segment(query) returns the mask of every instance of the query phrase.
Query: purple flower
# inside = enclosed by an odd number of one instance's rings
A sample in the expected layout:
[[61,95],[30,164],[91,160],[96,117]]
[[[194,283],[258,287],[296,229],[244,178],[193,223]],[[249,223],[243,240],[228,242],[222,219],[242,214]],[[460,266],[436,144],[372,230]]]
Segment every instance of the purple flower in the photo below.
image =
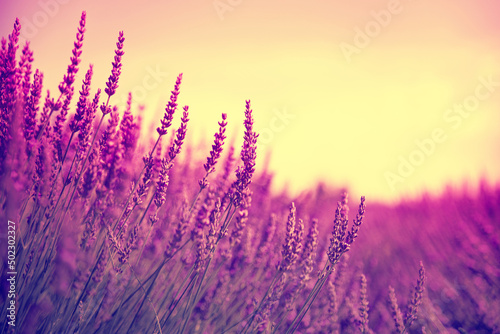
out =
[[236,219],[235,226],[230,236],[229,240],[231,248],[241,243],[241,237],[244,229],[248,220],[248,210],[251,206],[252,192],[247,188],[243,194],[242,199]]
[[389,302],[391,310],[391,312],[396,329],[397,333],[403,333],[405,326],[404,327],[403,317],[398,305],[398,304],[394,288],[391,286],[389,286]]
[[342,199],[338,204],[336,211],[333,230],[328,251],[328,256],[331,263],[334,264],[339,260],[343,253],[347,252],[356,237],[363,219],[365,210],[365,197],[362,196],[357,215],[351,230],[346,234],[348,223],[348,217],[347,194],[344,192]]
[[82,180],[78,189],[79,195],[83,198],[87,198],[96,184],[96,179],[97,171],[99,166],[98,161],[98,151],[94,148],[89,156],[88,162],[89,164],[85,171],[83,175]]
[[77,104],[76,112],[73,116],[69,124],[69,127],[72,132],[76,132],[79,131],[79,124],[83,119],[85,114],[85,110],[87,106],[88,99],[93,71],[93,66],[91,63],[83,81],[82,88],[80,92],[80,96],[79,100]]
[[156,191],[155,193],[154,202],[157,208],[160,208],[164,203],[166,199],[166,194],[169,181],[169,175],[168,175],[170,168],[170,163],[164,158],[161,162],[161,167],[158,178]]
[[[13,106],[16,100],[14,95],[18,78],[16,75],[16,53],[19,46],[18,44],[21,27],[19,19],[16,18],[12,32],[9,36],[7,46],[4,41],[2,47],[3,51],[2,60],[0,71],[0,87],[2,94],[8,94],[2,96],[1,103],[2,109]],[[13,99],[11,101],[7,98]]]
[[212,150],[210,151],[210,155],[207,159],[207,161],[204,165],[205,170],[207,174],[214,171],[214,167],[223,149],[224,139],[227,137],[224,135],[226,128],[227,122],[225,121],[227,118],[227,114],[223,113],[222,116],[222,121],[218,123],[219,125],[219,132],[214,134],[215,139],[214,140],[214,145],[212,145]]
[[76,35],[76,40],[74,43],[74,47],[72,51],[71,63],[67,69],[67,73],[64,75],[63,80],[59,85],[59,90],[61,94],[69,94],[72,86],[75,80],[75,77],[79,69],[78,66],[81,60],[80,57],[82,53],[82,49],[84,37],[86,20],[86,12],[83,10],[79,24],[78,31]]
[[25,45],[23,48],[18,70],[19,74],[21,77],[20,81],[21,95],[22,101],[27,101],[31,86],[30,84],[31,76],[32,70],[31,72],[32,63],[34,59],[33,54],[29,46],[29,41],[26,41]]
[[116,133],[117,127],[119,123],[119,114],[117,109],[114,109],[110,114],[110,118],[108,124],[106,128],[103,132],[99,142],[100,151],[99,154],[102,160],[102,167],[107,169],[111,168],[109,159],[112,157],[113,153],[116,148]]
[[227,114],[223,113],[222,116],[222,121],[219,122],[219,131],[214,134],[215,140],[214,138],[214,143],[210,152],[210,156],[207,157],[207,161],[204,165],[204,170],[205,168],[206,173],[203,179],[199,181],[199,184],[202,189],[206,187],[208,184],[207,180],[207,176],[211,173],[215,171],[214,167],[218,160],[223,149],[224,141],[226,137],[225,134],[227,123],[225,120],[227,119]]
[[168,154],[169,158],[169,162],[172,162],[175,158],[180,152],[186,135],[187,129],[187,124],[189,120],[188,116],[189,116],[188,110],[189,108],[188,106],[184,106],[183,110],[183,115],[181,119],[181,124],[179,128],[177,130],[175,140],[174,138],[173,143],[170,147]]
[[109,225],[106,226],[107,232],[107,238],[110,243],[111,249],[112,250],[116,250],[119,254],[123,254],[123,248],[121,244],[120,245],[120,240],[117,238],[112,229]]
[[150,154],[142,158],[145,165],[145,171],[142,178],[142,181],[138,187],[136,192],[133,197],[133,201],[136,205],[142,203],[142,199],[149,189],[149,185],[153,177],[154,171],[154,160]]
[[109,101],[110,97],[114,95],[118,86],[118,81],[121,73],[121,69],[122,65],[121,59],[124,53],[123,48],[123,44],[125,39],[124,36],[123,31],[120,31],[116,45],[114,61],[112,63],[112,70],[110,75],[106,84],[105,92],[108,96],[106,104],[103,103],[101,107],[102,114],[107,114],[112,110],[108,106]]
[[407,311],[405,315],[405,328],[409,328],[413,322],[417,317],[418,308],[421,303],[423,295],[425,279],[426,279],[425,270],[422,262],[420,262],[419,276],[417,280],[417,283],[414,289],[411,300],[409,302],[407,307]]
[[301,281],[306,281],[310,278],[309,276],[313,269],[314,265],[314,261],[316,257],[316,253],[318,242],[318,219],[313,219],[307,235],[302,256],[303,264],[304,266],[300,276]]
[[300,244],[302,236],[303,226],[301,221],[296,225],[296,209],[294,203],[292,202],[289,213],[286,226],[286,234],[285,241],[283,245],[282,254],[282,260],[279,265],[278,270],[283,272],[289,270],[295,263],[298,257],[299,252],[301,247]]
[[212,187],[209,187],[208,190],[207,194],[202,205],[199,209],[196,218],[197,225],[197,229],[193,230],[193,237],[197,232],[198,234],[198,230],[202,230],[204,226],[208,226],[209,224],[209,213],[212,207],[215,202],[215,193]]
[[34,139],[36,130],[36,117],[39,110],[39,103],[41,96],[43,80],[43,73],[36,70],[34,77],[34,81],[32,85],[31,91],[26,103],[24,116],[23,121],[23,131],[26,144],[26,153],[29,158],[32,154],[33,145],[32,140]]
[[338,229],[337,228],[337,233],[338,237],[342,240],[344,240],[347,231],[349,220],[348,216],[349,212],[348,201],[348,196],[347,192],[343,192],[342,197],[342,198],[339,204],[338,209],[339,210],[338,215],[336,213],[336,221],[335,223]]
[[177,100],[180,90],[180,86],[182,79],[182,72],[177,78],[173,91],[171,91],[170,101],[166,105],[164,117],[161,121],[161,127],[157,127],[157,131],[161,137],[166,134],[168,129],[171,125],[173,118],[175,112],[177,107]]
[[92,125],[95,115],[100,95],[100,90],[98,90],[94,98],[93,102],[87,101],[87,105],[85,109],[85,114],[82,119],[79,125],[79,129],[78,136],[79,141],[77,151],[78,159],[83,159],[89,145],[90,145],[89,140],[93,132]]
[[125,158],[128,158],[130,154],[135,149],[139,134],[139,127],[133,116],[131,112],[132,95],[133,94],[129,93],[127,101],[127,106],[121,121],[119,129],[119,135],[121,139],[121,145],[123,149],[123,154]]
[[359,230],[359,228],[362,223],[364,216],[366,206],[365,203],[365,198],[363,195],[361,198],[361,202],[359,206],[357,215],[351,230],[348,234],[345,241],[346,244],[351,245],[356,237]]
[[218,242],[218,224],[221,212],[221,203],[220,198],[217,198],[214,207],[211,212],[209,216],[209,231],[207,237],[206,249],[209,254],[213,255]]
[[127,243],[123,249],[123,250],[119,251],[120,256],[119,259],[120,263],[124,264],[127,263],[130,256],[130,254],[137,241],[139,232],[139,224],[135,224],[131,232],[127,241]]
[[38,144],[38,152],[36,157],[35,166],[35,172],[32,178],[33,182],[33,186],[32,193],[39,198],[42,194],[45,178],[44,179],[45,173],[46,156],[45,151],[46,140],[45,138]]
[[[164,145],[162,140],[160,138],[157,142],[155,153],[154,162],[154,168],[156,173],[158,173],[161,168],[162,155],[163,145]],[[171,136],[171,144],[173,144],[173,136]]]
[[18,43],[21,26],[18,18],[16,19],[13,31],[9,36],[9,42],[7,47],[5,42],[2,43],[2,57],[0,65],[0,153],[0,174],[2,174],[4,170],[4,161],[5,161],[11,136],[10,131],[12,114],[16,101],[16,88],[17,84],[16,79],[16,52],[18,48]]
[[360,277],[360,299],[359,314],[359,318],[358,327],[362,333],[370,333],[370,330],[368,326],[368,318],[369,304],[367,294],[367,282],[366,278],[363,273]]
[[123,153],[123,148],[119,144],[117,136],[117,127],[119,123],[119,114],[116,108],[110,113],[110,117],[108,124],[99,141],[99,153],[101,161],[101,173],[107,172],[106,176],[103,182],[103,184],[108,190],[111,189],[115,182],[117,177],[117,171],[121,168]]
[[252,177],[255,170],[256,146],[258,134],[252,130],[254,121],[252,115],[252,110],[250,107],[250,100],[246,101],[245,117],[244,126],[245,124],[244,142],[241,154],[241,159],[244,165],[239,167],[236,173],[237,179],[234,185],[235,191],[233,200],[235,205],[239,205],[241,200],[241,195],[244,189],[248,187],[251,182]]

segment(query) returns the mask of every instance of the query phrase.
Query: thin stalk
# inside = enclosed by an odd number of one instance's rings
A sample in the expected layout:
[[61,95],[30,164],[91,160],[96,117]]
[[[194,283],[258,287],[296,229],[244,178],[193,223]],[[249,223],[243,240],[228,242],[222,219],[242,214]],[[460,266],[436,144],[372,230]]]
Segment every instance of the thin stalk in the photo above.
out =
[[[333,271],[336,265],[342,256],[346,252],[343,252],[335,263],[332,263],[328,260],[320,274],[320,277],[315,284],[312,290],[309,294],[301,308],[294,319],[291,325],[286,332],[285,334],[294,333],[298,325],[302,320],[305,315],[314,301],[319,292],[327,280],[329,276]],[[327,271],[327,267],[330,266]]]
[[[97,264],[101,255],[104,250],[103,250],[101,246],[100,252],[99,250],[98,255],[96,258],[96,262],[80,294],[76,301],[75,306],[68,321],[68,325],[66,328],[66,333],[69,329],[69,327],[71,323],[71,321],[78,308],[78,306],[80,302],[83,298],[84,294],[88,287],[90,283],[91,279],[97,268]],[[101,245],[104,246],[104,242]]]
[[141,287],[145,295],[146,300],[147,299],[151,306],[154,312],[155,316],[158,326],[160,333],[161,334],[162,334],[161,326],[160,323],[157,312],[155,308],[144,287],[140,280],[131,266],[129,262],[127,262],[128,267],[129,267],[133,274],[136,279]]
[[[163,320],[162,318],[162,328],[166,323],[170,317],[180,301],[183,297],[184,295],[194,282],[197,277],[197,273],[190,279],[189,283],[184,290],[179,298],[177,300],[177,295],[178,295],[181,289],[177,292],[177,294],[171,303],[168,309],[169,309],[168,315],[166,314],[165,313],[166,318]],[[185,280],[183,284],[187,281]],[[191,272],[193,269],[192,267]]]
[[[147,299],[149,299],[149,295],[153,289],[157,278],[159,274],[165,263],[163,261],[159,268],[155,271],[153,280],[148,289],[145,293],[145,297],[142,301],[138,309],[135,313],[135,315],[132,320],[129,330],[131,329],[132,325],[135,321],[135,319],[137,319],[147,297]],[[149,281],[150,277],[145,282]],[[138,290],[142,288],[142,284],[141,286]],[[120,305],[119,309],[122,306]],[[158,325],[160,325],[159,323],[158,321]]]
[[332,271],[328,271],[328,273],[322,281],[317,289],[314,294],[312,299],[310,301],[306,308],[304,310],[305,303],[301,310],[302,314],[299,312],[293,322],[289,329],[287,330],[286,334],[290,333],[293,334],[309,309],[320,291],[324,285]]
[[[250,327],[257,313],[260,309],[264,303],[264,302],[269,294],[269,293],[279,277],[284,273],[281,271],[277,271],[272,281],[256,309],[252,312],[250,320],[246,323],[242,330],[242,333],[246,333]],[[233,327],[235,326],[230,326]]]
[[[151,284],[154,284],[158,276],[161,269],[181,250],[185,247],[190,240],[188,240],[175,252],[173,253],[171,257],[165,259],[155,271],[155,272],[148,277],[144,282],[146,283],[153,279],[153,283]],[[140,290],[140,287],[139,287],[131,293],[130,294],[126,299],[124,303],[127,303],[132,297],[134,295]],[[155,276],[155,278],[152,277]]]
[[185,321],[180,332],[180,334],[182,334],[184,331],[189,320],[190,319],[195,306],[196,306],[198,296],[205,277],[211,262],[213,258],[213,254],[212,254],[209,259],[208,263],[205,267],[205,269],[202,276],[196,292],[194,296],[192,305],[191,306],[188,301],[188,308],[189,309],[187,317],[185,317]]

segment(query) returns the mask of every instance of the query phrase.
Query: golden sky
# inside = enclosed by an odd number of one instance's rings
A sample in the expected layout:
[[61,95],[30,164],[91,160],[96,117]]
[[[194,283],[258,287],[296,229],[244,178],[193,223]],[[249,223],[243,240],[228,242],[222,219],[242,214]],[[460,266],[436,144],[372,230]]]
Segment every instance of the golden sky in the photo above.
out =
[[228,113],[229,137],[241,131],[245,100],[251,98],[257,130],[260,134],[259,157],[262,164],[265,153],[271,151],[270,167],[276,174],[275,183],[278,188],[287,183],[293,192],[307,188],[321,180],[337,185],[349,185],[352,195],[387,200],[416,194],[425,190],[438,191],[446,184],[476,183],[479,178],[486,177],[495,183],[500,180],[499,129],[500,107],[500,6],[497,0],[467,1],[463,0],[339,1],[189,0],[128,2],[68,0],[10,1],[0,0],[0,34],[5,37],[10,33],[15,17],[19,17],[23,26],[22,38],[30,40],[35,57],[35,67],[44,71],[46,88],[55,90],[67,66],[81,11],[87,10],[87,23],[78,88],[89,63],[94,64],[93,88],[103,87],[109,74],[118,31],[125,31],[123,70],[115,103],[123,104],[129,90],[134,93],[135,103],[147,104],[147,119],[158,120],[179,72],[184,74],[179,103],[190,106],[189,140],[212,139],[222,112]]

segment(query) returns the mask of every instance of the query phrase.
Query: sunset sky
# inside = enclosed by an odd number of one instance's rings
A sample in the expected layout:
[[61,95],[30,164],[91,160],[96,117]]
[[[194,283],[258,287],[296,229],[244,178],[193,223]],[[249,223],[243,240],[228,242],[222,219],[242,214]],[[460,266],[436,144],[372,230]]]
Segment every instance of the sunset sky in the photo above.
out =
[[90,62],[94,65],[93,89],[102,88],[110,73],[118,31],[123,30],[125,35],[123,70],[117,95],[111,101],[123,106],[129,90],[135,94],[134,104],[146,104],[146,119],[158,121],[178,74],[184,74],[179,103],[190,106],[189,140],[196,143],[204,138],[211,140],[222,112],[228,113],[229,137],[241,134],[245,100],[251,98],[257,132],[261,133],[258,165],[263,163],[265,154],[271,152],[270,169],[275,172],[276,190],[287,184],[293,192],[312,187],[319,179],[338,186],[347,185],[354,196],[364,195],[381,200],[393,200],[406,195],[415,195],[425,190],[438,191],[446,184],[476,183],[479,178],[486,177],[492,182],[500,182],[500,43],[499,2],[492,0],[466,1],[462,0],[342,1],[187,0],[130,2],[69,0],[11,1],[0,0],[0,35],[7,36],[11,31],[15,18],[19,17],[23,26],[22,40],[30,39],[35,58],[34,67],[44,71],[44,87],[54,92],[66,69],[81,12],[87,10],[87,26],[77,88]]

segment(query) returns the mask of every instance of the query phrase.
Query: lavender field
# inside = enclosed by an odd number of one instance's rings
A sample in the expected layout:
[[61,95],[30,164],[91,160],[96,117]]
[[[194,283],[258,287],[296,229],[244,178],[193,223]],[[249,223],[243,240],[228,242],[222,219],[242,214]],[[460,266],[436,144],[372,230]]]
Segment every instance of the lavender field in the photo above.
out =
[[347,189],[320,184],[293,197],[286,192],[271,192],[274,172],[263,167],[263,158],[257,155],[257,138],[251,101],[241,101],[244,136],[233,143],[225,136],[231,116],[224,113],[209,127],[217,132],[200,147],[190,140],[189,107],[182,97],[183,74],[178,75],[155,131],[148,131],[130,97],[125,109],[115,104],[127,41],[123,32],[119,32],[114,53],[110,45],[111,72],[107,83],[93,82],[93,67],[81,68],[81,55],[85,42],[86,12],[79,21],[69,64],[56,92],[45,89],[43,69],[34,69],[34,53],[28,42],[20,46],[21,23],[15,20],[12,33],[2,39],[0,53],[0,249],[1,260],[0,333],[472,333],[500,333],[500,188],[484,180],[473,190],[450,187],[440,195],[425,194],[389,205],[372,198],[351,198]]

